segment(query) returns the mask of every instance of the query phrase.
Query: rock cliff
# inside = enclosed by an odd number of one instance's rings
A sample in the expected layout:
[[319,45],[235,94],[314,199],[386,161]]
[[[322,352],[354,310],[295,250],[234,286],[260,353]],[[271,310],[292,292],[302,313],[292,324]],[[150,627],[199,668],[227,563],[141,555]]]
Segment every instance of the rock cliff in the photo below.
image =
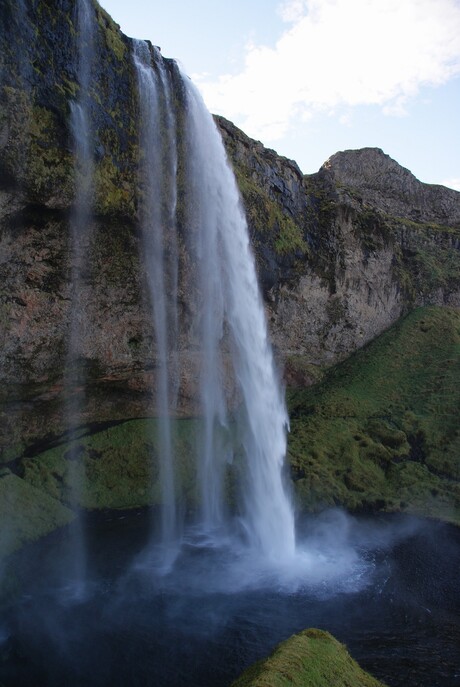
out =
[[460,194],[450,189],[424,184],[379,149],[367,149],[341,152],[331,157],[316,174],[303,177],[295,163],[279,156],[246,136],[227,120],[217,118],[241,188],[259,266],[273,340],[284,365],[288,382],[303,384],[315,379],[321,368],[336,363],[374,338],[414,307],[430,304],[460,307]]
[[330,175],[333,182],[346,202],[352,202],[354,196],[358,210],[363,206],[372,207],[380,212],[390,216],[422,223],[460,228],[460,210],[458,200],[458,192],[441,186],[421,183],[410,171],[404,168],[378,148],[365,148],[360,150],[351,150],[336,153],[323,165],[323,169]]

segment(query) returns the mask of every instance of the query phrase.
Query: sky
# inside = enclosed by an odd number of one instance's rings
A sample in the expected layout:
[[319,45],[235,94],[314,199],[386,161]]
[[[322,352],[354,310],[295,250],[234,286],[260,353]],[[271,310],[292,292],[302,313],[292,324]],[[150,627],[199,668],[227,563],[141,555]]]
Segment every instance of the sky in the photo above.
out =
[[444,185],[460,190],[460,0],[231,0],[99,0],[127,36],[150,40],[161,48],[163,56],[175,58],[201,91],[209,109],[230,119],[248,135],[296,162],[304,174],[314,173],[336,151],[370,146],[381,148],[422,181]]

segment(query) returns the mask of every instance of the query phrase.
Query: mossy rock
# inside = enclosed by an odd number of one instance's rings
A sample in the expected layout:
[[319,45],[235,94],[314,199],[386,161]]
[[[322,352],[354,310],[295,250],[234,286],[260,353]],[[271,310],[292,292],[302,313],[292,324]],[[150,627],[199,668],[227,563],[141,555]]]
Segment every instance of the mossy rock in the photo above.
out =
[[341,505],[356,511],[380,510],[413,512],[460,523],[460,432],[458,426],[458,409],[460,405],[460,312],[449,308],[428,307],[417,309],[367,346],[343,363],[329,370],[319,383],[307,389],[293,389],[288,393],[291,427],[288,443],[288,453],[299,507],[308,510],[316,510],[325,505]]
[[31,93],[16,87],[4,86],[0,91],[0,100],[2,112],[0,127],[4,129],[5,144],[2,149],[2,158],[1,163],[2,173],[5,178],[15,179],[32,202],[41,203],[50,207],[61,208],[67,207],[72,201],[74,189],[73,171],[74,167],[72,155],[69,149],[69,136],[65,123],[65,114],[57,113],[51,108],[36,104],[33,100]]
[[383,684],[364,671],[350,656],[343,645],[327,632],[316,629],[307,629],[291,637],[277,646],[269,657],[258,662],[246,670],[237,680],[232,683],[232,687],[379,687],[383,687]]
[[[0,12],[0,57],[3,81],[0,91],[0,140],[2,151],[0,169],[2,180],[19,187],[27,202],[55,209],[69,209],[73,204],[75,187],[74,141],[71,112],[81,95],[78,68],[79,37],[74,2],[38,2],[28,3],[27,10],[20,4]],[[136,81],[130,54],[130,41],[97,2],[93,2],[90,11],[93,26],[94,56],[87,64],[91,77],[87,103],[90,126],[91,157],[94,170],[92,208],[98,215],[134,216],[138,165],[138,110]],[[12,31],[12,22],[19,24]]]
[[272,199],[266,191],[255,181],[249,169],[234,163],[234,170],[237,182],[244,201],[245,210],[252,227],[262,234],[265,240],[271,241],[274,252],[279,256],[293,254],[297,254],[303,258],[309,253],[309,248],[304,236],[302,227],[285,211],[283,211],[281,204]]
[[0,540],[0,559],[8,556],[21,547],[26,542],[39,539],[52,531],[69,523],[74,519],[74,513],[57,500],[36,487],[7,470],[3,469],[0,478],[0,519],[1,523]]

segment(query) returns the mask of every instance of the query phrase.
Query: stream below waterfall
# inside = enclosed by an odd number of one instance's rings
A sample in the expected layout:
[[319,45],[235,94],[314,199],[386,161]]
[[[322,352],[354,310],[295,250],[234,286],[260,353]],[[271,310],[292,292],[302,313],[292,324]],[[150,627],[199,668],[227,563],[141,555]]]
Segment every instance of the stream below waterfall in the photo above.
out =
[[304,628],[315,627],[327,630],[343,642],[363,667],[391,687],[460,687],[460,601],[458,593],[458,572],[460,568],[460,530],[451,526],[409,517],[353,518],[337,510],[304,519],[298,529],[301,553],[289,566],[261,564],[233,541],[231,533],[208,536],[189,529],[172,570],[166,571],[155,566],[155,552],[146,553],[151,517],[148,511],[94,515],[87,524],[88,577],[83,594],[76,594],[66,575],[72,537],[65,530],[23,550],[16,564],[22,592],[14,605],[4,610],[0,622],[0,686],[95,687],[109,686],[225,687],[250,664],[269,653],[276,644]]

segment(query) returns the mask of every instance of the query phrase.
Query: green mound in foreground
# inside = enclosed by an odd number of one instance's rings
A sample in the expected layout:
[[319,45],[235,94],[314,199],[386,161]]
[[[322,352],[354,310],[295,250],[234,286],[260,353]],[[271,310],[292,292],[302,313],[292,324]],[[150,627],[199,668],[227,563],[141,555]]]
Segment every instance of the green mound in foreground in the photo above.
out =
[[449,308],[425,307],[415,310],[382,335],[341,364],[331,369],[321,382],[311,388],[289,392],[289,408],[291,421],[288,454],[300,507],[314,511],[328,505],[340,505],[354,511],[403,511],[460,523],[460,312]]
[[348,653],[343,645],[328,633],[317,629],[308,629],[297,634],[278,645],[269,657],[256,663],[250,667],[233,683],[231,687],[368,687],[383,687],[383,684],[361,669]]

